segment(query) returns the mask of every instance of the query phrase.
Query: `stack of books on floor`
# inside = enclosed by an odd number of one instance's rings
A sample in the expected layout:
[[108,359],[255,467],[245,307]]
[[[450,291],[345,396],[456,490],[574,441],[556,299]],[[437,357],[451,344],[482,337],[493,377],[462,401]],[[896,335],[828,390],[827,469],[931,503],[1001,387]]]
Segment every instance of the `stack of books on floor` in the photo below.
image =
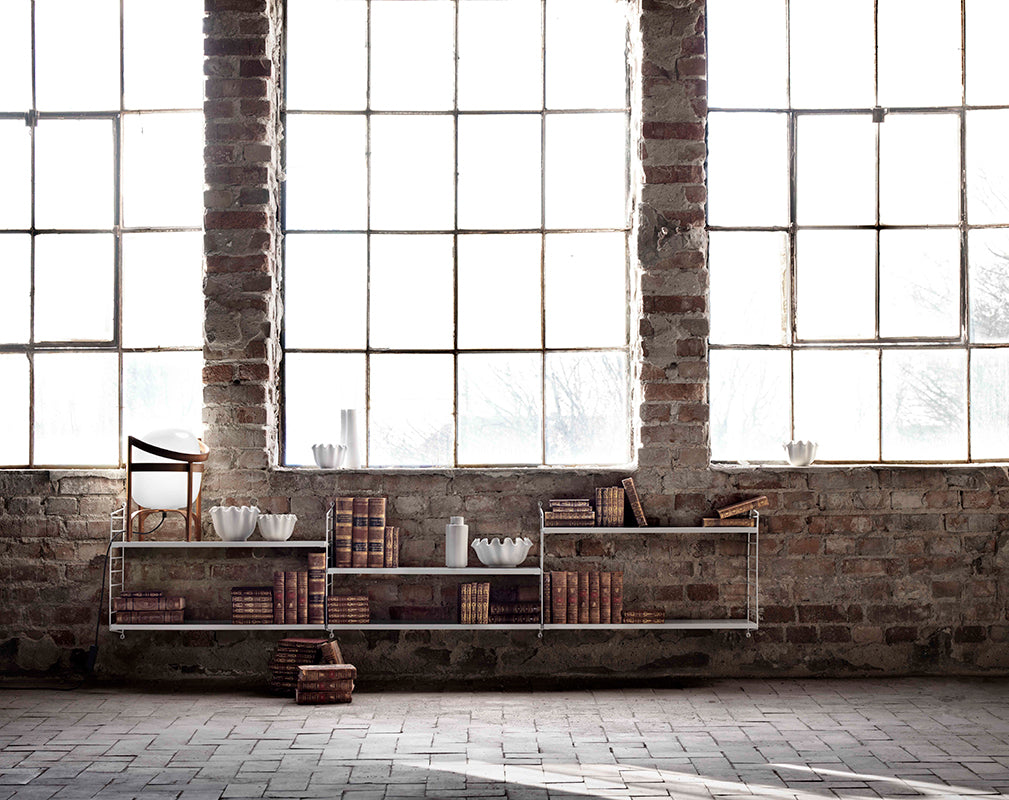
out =
[[325,553],[312,552],[308,554],[309,570],[300,572],[296,571],[275,572],[272,590],[272,623],[277,624],[308,624],[321,625],[325,624],[325,602],[326,560]]
[[715,510],[717,517],[702,518],[702,527],[740,527],[744,528],[755,527],[757,523],[757,517],[749,516],[750,512],[769,506],[768,498],[762,495],[721,508]]
[[328,598],[328,624],[368,624],[370,620],[370,603],[368,595],[333,595]]
[[335,641],[323,639],[289,638],[280,641],[269,663],[270,676],[269,685],[275,691],[292,695],[298,687],[299,668],[306,665],[342,663],[343,659],[338,645]]
[[124,591],[112,600],[117,624],[175,624],[184,622],[185,597],[168,595],[160,590],[148,590],[146,591]]
[[539,624],[541,621],[539,597],[539,587],[535,585],[515,585],[507,586],[490,587],[489,620],[490,624]]
[[661,624],[665,622],[665,611],[660,608],[642,608],[640,609],[627,609],[623,611],[622,619],[624,624]]
[[335,500],[333,555],[333,566],[340,568],[399,568],[400,528],[386,525],[386,513],[387,499],[383,497],[360,498],[340,497]]
[[544,575],[544,597],[550,599],[544,610],[546,624],[604,624],[621,623],[623,615],[623,572],[581,571],[552,571]]
[[550,510],[544,512],[544,527],[593,527],[596,523],[596,516],[590,500],[586,499],[549,499]]
[[272,624],[274,620],[273,591],[272,587],[233,587],[231,591],[232,609],[231,619],[233,624]]
[[490,582],[476,582],[474,583],[464,583],[459,586],[459,624],[489,624]]
[[300,665],[296,690],[296,704],[351,703],[352,693],[357,672],[355,666],[348,664],[328,664],[324,665]]

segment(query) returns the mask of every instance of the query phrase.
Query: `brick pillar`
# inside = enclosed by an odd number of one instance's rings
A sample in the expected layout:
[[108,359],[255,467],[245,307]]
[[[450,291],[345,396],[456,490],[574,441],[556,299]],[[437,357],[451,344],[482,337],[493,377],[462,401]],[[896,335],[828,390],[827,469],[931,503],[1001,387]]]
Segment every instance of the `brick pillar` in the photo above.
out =
[[279,313],[277,296],[279,91],[275,77],[279,71],[279,11],[276,0],[205,0],[206,147],[205,152],[205,322],[204,417],[207,441],[212,449],[205,492],[211,501],[250,502],[266,488],[268,467],[276,461],[278,411],[276,377],[279,361]]

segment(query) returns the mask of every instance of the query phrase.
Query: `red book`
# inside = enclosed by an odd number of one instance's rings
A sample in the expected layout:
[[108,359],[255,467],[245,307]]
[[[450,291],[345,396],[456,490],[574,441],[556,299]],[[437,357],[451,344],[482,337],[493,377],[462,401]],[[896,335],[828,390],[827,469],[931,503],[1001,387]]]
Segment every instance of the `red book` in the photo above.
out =
[[587,571],[582,571],[577,573],[577,623],[586,625],[589,621],[589,580]]
[[285,583],[283,571],[275,571],[273,578],[273,620],[274,624],[285,624]]
[[308,573],[304,571],[296,572],[297,578],[296,600],[297,604],[297,624],[307,624],[308,620]]
[[567,624],[577,624],[578,620],[578,573],[573,571],[566,572],[567,580],[566,588],[567,598]]
[[297,573],[293,571],[285,571],[284,575],[285,597],[285,624],[296,624],[297,620]]
[[563,571],[553,571],[551,574],[551,595],[552,617],[555,624],[565,624],[568,622],[567,613],[567,573]]
[[612,573],[611,582],[611,618],[614,623],[622,623],[623,609],[623,571],[617,571]]
[[611,583],[612,573],[608,572],[600,572],[600,589],[599,600],[600,622],[603,624],[608,624],[612,622],[611,609]]
[[588,611],[589,617],[588,622],[591,624],[599,624],[601,620],[600,617],[600,573],[597,571],[592,571],[588,573]]
[[368,518],[369,498],[353,498],[352,525],[352,561],[351,566],[364,568],[368,566]]

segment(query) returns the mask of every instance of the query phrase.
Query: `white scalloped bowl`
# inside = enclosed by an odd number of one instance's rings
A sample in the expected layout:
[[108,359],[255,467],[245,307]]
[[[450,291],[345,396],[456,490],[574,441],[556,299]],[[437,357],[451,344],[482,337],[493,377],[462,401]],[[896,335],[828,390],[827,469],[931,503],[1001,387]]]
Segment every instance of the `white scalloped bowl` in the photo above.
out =
[[525,559],[533,543],[531,539],[525,537],[513,539],[509,537],[501,541],[497,536],[491,540],[485,539],[475,539],[471,545],[483,565],[494,567],[515,567]]
[[273,541],[286,541],[291,537],[297,518],[295,514],[260,514],[258,521],[261,535],[264,540]]
[[817,443],[813,441],[791,441],[783,444],[789,463],[794,466],[808,466],[812,464],[815,458],[817,450]]
[[249,538],[255,528],[260,512],[258,507],[213,506],[210,511],[215,531],[220,538],[225,541],[243,541]]

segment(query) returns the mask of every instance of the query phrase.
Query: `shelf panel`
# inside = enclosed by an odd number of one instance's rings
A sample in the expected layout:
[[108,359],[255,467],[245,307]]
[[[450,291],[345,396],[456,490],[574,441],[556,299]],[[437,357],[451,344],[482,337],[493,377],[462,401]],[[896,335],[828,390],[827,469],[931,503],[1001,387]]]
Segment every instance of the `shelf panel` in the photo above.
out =
[[756,532],[757,526],[741,527],[736,526],[730,527],[703,527],[699,526],[681,527],[610,527],[593,527],[543,527],[542,532],[546,535],[557,533],[564,534],[578,533],[576,534],[601,533],[607,534],[618,533],[630,533],[647,534],[652,533],[663,534],[686,533],[737,533]]
[[249,541],[230,541],[216,540],[191,542],[183,541],[116,541],[112,542],[113,549],[199,549],[266,548],[273,549],[296,548],[325,549],[327,545],[326,540],[290,540],[278,542],[261,540]]
[[461,576],[472,575],[539,575],[541,571],[538,567],[505,567],[455,568],[431,566],[426,567],[370,568],[355,567],[331,568],[327,570],[327,574],[348,574],[371,575],[381,574],[394,575],[457,575]]
[[705,630],[709,629],[728,630],[757,630],[758,624],[749,620],[737,619],[675,619],[660,623],[622,623],[600,624],[544,624],[544,629],[553,630],[576,629],[596,629],[601,630],[624,629],[692,629]]
[[326,624],[236,624],[224,621],[194,621],[189,622],[166,624],[120,624],[114,623],[109,626],[110,631],[116,632],[148,630],[167,630],[182,631],[186,630],[213,631],[223,630],[240,631],[263,630],[300,631],[326,631]]
[[363,624],[331,624],[327,626],[331,630],[390,630],[406,631],[429,630],[539,630],[541,626],[537,623],[525,624],[465,624],[445,622],[438,623],[422,622],[389,622],[382,621]]

